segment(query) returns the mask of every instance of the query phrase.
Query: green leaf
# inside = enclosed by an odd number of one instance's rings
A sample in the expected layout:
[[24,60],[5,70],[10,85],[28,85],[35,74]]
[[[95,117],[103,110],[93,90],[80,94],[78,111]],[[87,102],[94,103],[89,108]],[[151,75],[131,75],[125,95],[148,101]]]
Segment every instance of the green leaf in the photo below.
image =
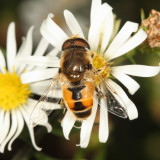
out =
[[147,18],[145,18],[145,13],[143,9],[140,10],[141,14],[141,21],[142,21]]
[[131,57],[131,55],[127,53],[126,56],[130,61],[132,64],[136,64],[135,60],[134,59],[132,55]]
[[151,48],[148,44],[148,43],[143,44],[145,45],[140,45],[137,49],[138,51],[144,54],[147,54],[145,53],[150,54],[158,54],[156,55],[160,56],[160,47]]

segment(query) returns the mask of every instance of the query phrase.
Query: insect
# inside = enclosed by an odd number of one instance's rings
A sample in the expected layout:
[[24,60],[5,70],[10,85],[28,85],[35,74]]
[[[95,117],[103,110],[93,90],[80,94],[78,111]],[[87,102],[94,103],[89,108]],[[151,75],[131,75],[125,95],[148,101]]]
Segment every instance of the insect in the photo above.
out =
[[[34,124],[32,125],[38,125],[43,118],[42,110],[49,114],[55,109],[57,105],[67,109],[71,111],[76,119],[79,120],[87,119],[92,113],[92,108],[95,98],[98,103],[100,98],[105,98],[107,102],[106,110],[107,109],[114,114],[123,118],[127,118],[127,114],[124,108],[116,99],[114,95],[113,96],[109,89],[113,89],[103,80],[109,73],[109,66],[102,57],[93,53],[90,53],[90,46],[86,40],[75,36],[65,41],[62,46],[62,53],[60,63],[60,67],[58,73],[53,78],[51,82],[46,90],[44,94],[40,99],[36,106],[31,115],[31,119]],[[58,99],[53,98],[59,93],[60,91],[62,97]]]

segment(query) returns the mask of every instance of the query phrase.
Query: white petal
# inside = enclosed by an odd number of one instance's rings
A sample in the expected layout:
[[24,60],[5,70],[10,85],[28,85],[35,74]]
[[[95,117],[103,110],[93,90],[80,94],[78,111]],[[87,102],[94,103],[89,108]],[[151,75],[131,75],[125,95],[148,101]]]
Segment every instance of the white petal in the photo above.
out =
[[9,131],[10,125],[10,111],[6,111],[4,117],[3,122],[1,127],[1,131],[0,134],[1,132],[0,137],[0,144],[3,142],[7,135]]
[[121,21],[119,18],[118,20],[115,14],[113,16],[114,20],[113,18],[114,24],[113,23],[114,27],[113,25],[113,31],[111,36],[111,40],[113,40],[117,34],[119,30],[121,22]]
[[107,141],[109,133],[108,120],[108,114],[107,107],[107,103],[105,99],[101,99],[100,108],[100,116],[99,131],[99,141],[103,143],[105,143]]
[[17,55],[18,57],[20,53],[21,55],[21,51],[22,52],[26,42],[26,37],[22,37],[22,42],[19,49],[17,53]]
[[69,140],[69,134],[74,125],[75,121],[76,121],[73,115],[72,114],[74,113],[70,113],[72,112],[68,110],[65,115],[61,123],[62,128],[63,128],[64,137],[68,140]]
[[113,95],[119,102],[122,106],[123,107],[126,109],[128,116],[130,120],[136,119],[138,116],[138,112],[136,106],[134,104],[128,97],[121,87],[110,79],[107,80],[107,81],[110,86],[109,88],[108,86],[108,88]]
[[43,95],[44,93],[44,92],[49,85],[49,82],[52,80],[43,80],[45,81],[34,82],[30,84],[30,90],[33,91],[31,92],[39,95]]
[[107,16],[105,20],[104,33],[102,42],[101,47],[101,52],[102,54],[105,50],[110,40],[112,34],[113,26],[113,22],[114,16],[113,18],[113,13],[111,10],[110,12]]
[[56,38],[52,35],[50,34],[46,26],[46,20],[44,20],[41,26],[40,31],[42,35],[48,42],[59,50],[62,50],[62,45],[64,41],[62,39],[62,42],[58,42]]
[[124,41],[127,41],[133,32],[136,32],[138,28],[138,24],[137,23],[129,22],[130,21],[126,22],[124,26],[121,29],[117,35],[114,39],[105,53],[105,57],[109,60],[111,60],[114,55],[114,52],[126,42]]
[[[46,57],[50,57],[50,59],[58,59],[56,58],[60,59],[57,57],[56,56],[58,55],[59,51],[57,48],[52,49],[49,53],[48,53]],[[44,66],[43,67],[41,66],[37,66],[30,69],[34,70],[39,70],[47,68]],[[30,71],[29,69],[28,71],[28,67],[27,68],[28,72],[29,71]],[[31,66],[30,64],[29,66]],[[54,64],[53,63],[53,65],[54,65]]]
[[30,115],[28,115],[28,114],[24,109],[22,106],[20,109],[25,121],[29,131],[31,139],[33,145],[36,150],[40,151],[42,148],[40,148],[36,145],[34,135],[33,127],[29,125],[29,119]]
[[112,70],[114,71],[110,73],[116,78],[128,89],[129,93],[133,95],[140,87],[140,85],[133,79],[127,75],[121,72],[119,72]]
[[[29,98],[27,102],[26,108],[25,108],[29,115],[30,115],[29,119],[30,117],[29,121],[29,125],[33,126],[34,123],[36,123],[36,125],[40,125],[46,127],[48,132],[51,132],[52,128],[53,127],[49,124],[48,119],[48,115],[50,114],[46,114],[46,113],[43,109],[43,107],[40,108],[39,106],[39,108],[37,107],[38,112],[36,112],[33,110],[36,105],[38,101],[36,100],[32,100],[34,99]],[[46,101],[45,106],[45,110],[52,110],[52,111],[57,109],[61,109],[61,106],[59,104],[55,104],[51,102],[50,104],[49,102],[47,103]],[[36,114],[38,113],[38,115],[34,115],[39,117],[36,119],[32,119],[33,116],[31,116],[36,113]],[[34,111],[34,113],[32,112]],[[35,120],[37,121],[34,121]]]
[[[29,30],[27,34],[27,35],[24,45],[22,50],[21,48],[21,52],[18,54],[16,59],[20,57],[24,57],[29,56],[32,54],[32,50],[33,42],[32,35],[34,27],[32,26]],[[26,65],[21,63],[20,61],[19,64],[17,60],[16,63],[16,72],[19,74],[25,69]]]
[[140,29],[138,32],[125,43],[116,51],[115,52],[111,59],[116,58],[126,53],[135,48],[140,44],[147,38],[147,34],[142,30],[144,29]]
[[29,116],[30,114],[29,119],[29,126],[31,127],[35,127],[36,125],[40,125],[46,127],[49,133],[50,132],[51,132],[52,127],[51,126],[48,122],[48,118],[49,112],[45,112],[46,110],[49,111],[49,110],[52,111],[57,109],[61,109],[61,106],[60,105],[56,103],[56,104],[54,103],[46,102],[42,104],[43,103],[39,103],[37,104],[38,101],[36,100],[32,100],[34,99],[29,98],[27,102],[27,104],[24,109],[25,109],[25,110],[28,114]]
[[[54,111],[52,110],[62,109],[61,105],[56,102],[55,103],[51,102],[45,102],[45,106],[43,106],[40,107],[41,110],[43,110],[43,107],[44,107],[45,110],[50,110]],[[27,108],[25,109],[30,110],[27,112],[30,112],[30,115],[31,113],[33,110],[33,109],[37,103],[39,101],[35,100],[34,100],[30,98],[28,98],[27,103]]]
[[90,138],[91,133],[95,118],[97,110],[97,105],[98,105],[96,101],[93,103],[92,111],[91,115],[85,120],[83,120],[81,128],[80,139],[80,147],[82,148],[86,148],[88,146]]
[[57,48],[55,48],[51,50],[47,55],[48,56],[53,56],[53,57],[58,55],[59,51]]
[[101,28],[105,18],[107,15],[108,14],[109,14],[112,9],[107,3],[105,3],[99,7],[97,12],[95,16],[95,18],[91,24],[88,35],[88,41],[90,45],[92,51],[97,51],[97,50],[99,43],[100,34]]
[[52,81],[50,80],[43,80],[45,81],[41,81],[30,84],[32,87],[32,85],[36,87],[45,86],[50,85],[48,84]]
[[7,52],[6,50],[7,54],[7,59],[8,71],[11,72],[12,72],[14,64],[16,54],[17,50],[16,42],[15,31],[15,23],[13,22],[11,23],[10,24],[8,28],[7,37]]
[[[37,82],[30,84],[30,89],[32,92],[33,93],[40,95],[44,95],[44,91],[46,91],[46,90],[49,85],[50,79],[48,83],[48,80],[47,83],[42,82],[44,81]],[[53,94],[52,97],[57,98],[62,98],[62,93],[61,88],[60,88],[56,90],[56,94]]]
[[4,119],[5,111],[2,109],[0,109],[0,134],[2,132],[3,128]]
[[0,71],[1,73],[5,73],[4,68],[6,68],[6,65],[4,57],[2,51],[0,49]]
[[[49,43],[45,38],[41,38],[41,39],[34,54],[33,55],[37,57],[37,56],[41,56],[44,55],[45,52],[49,44]],[[30,71],[34,69],[38,69],[40,67],[35,67],[35,65],[27,65],[25,69],[25,71]]]
[[98,13],[98,8],[100,7],[102,2],[100,1],[102,0],[92,0],[91,9],[90,18],[91,22],[90,23],[92,24],[95,18],[97,11]]
[[46,20],[44,20],[40,29],[41,34],[55,47],[60,50],[61,50],[62,45],[67,38],[68,40],[68,37],[58,25],[52,20],[53,16],[53,14],[49,14]]
[[61,41],[67,39],[68,37],[64,31],[51,19],[54,17],[53,14],[49,14],[47,18],[46,25],[47,28],[50,33],[53,33],[54,36],[56,32],[56,39],[61,40]]
[[58,71],[58,69],[56,68],[50,68],[48,69],[38,70],[25,73],[24,73],[19,77],[21,78],[21,82],[25,84],[26,83],[30,83],[34,82],[48,79],[53,78],[53,77]]
[[48,86],[51,81],[52,80],[45,80],[43,81],[35,82],[29,85],[34,88],[35,87],[39,87],[43,86],[41,87]]
[[18,124],[16,115],[15,110],[12,110],[11,113],[11,126],[9,132],[7,136],[1,144],[0,147],[0,152],[3,153],[4,151],[4,149],[6,145],[11,138],[15,133],[17,128],[17,122]]
[[112,67],[112,70],[118,72],[124,73],[130,75],[141,77],[151,77],[157,75],[160,71],[160,67],[158,66],[154,66],[138,65],[123,65],[125,66],[120,66]]
[[85,38],[81,28],[78,22],[74,16],[70,11],[66,10],[64,10],[64,16],[67,24],[73,35],[80,36],[78,37]]
[[46,39],[42,37],[40,41],[34,54],[34,56],[42,56],[45,52],[49,44],[47,40]]
[[[25,58],[21,57],[16,59],[17,62],[19,63],[28,64],[34,66],[40,66],[51,67],[55,67],[59,68],[60,66],[60,61],[58,57],[41,56],[26,56],[28,57],[23,57]],[[29,71],[28,70],[27,67],[25,70]]]
[[30,28],[27,33],[27,35],[22,48],[21,52],[19,52],[18,57],[20,56],[25,57],[23,56],[28,56],[32,54],[33,40],[33,36],[32,38],[34,26],[33,26],[31,27]]
[[50,123],[49,125],[48,121],[47,123],[41,125],[44,126],[47,128],[47,132],[50,133],[52,131],[52,127]]
[[[33,100],[35,99],[28,98],[27,103],[26,111],[27,110],[31,115],[31,113],[33,110],[33,109],[37,103],[39,101],[37,100]],[[59,105],[55,105],[56,104],[52,102],[50,103],[49,101],[47,106],[45,106],[46,111],[47,110],[51,110],[61,109],[60,105],[58,104]],[[44,110],[43,109],[43,107],[42,105],[40,109]],[[45,103],[47,103],[46,101]],[[53,108],[54,105],[54,109]]]
[[[33,127],[33,123],[34,124],[40,125],[46,127],[48,132],[51,132],[52,128],[52,127],[48,122],[48,116],[44,110],[43,112],[43,108],[41,109],[42,108],[38,108],[38,111],[36,116],[35,114],[36,118],[35,116],[34,119],[31,119],[31,116],[30,117],[29,122],[29,126]],[[31,103],[33,104],[30,103],[29,105],[32,106],[31,109],[26,108],[28,109],[28,113],[30,116],[32,113],[32,118],[33,116],[33,109],[36,105],[37,103],[35,100],[36,103],[35,104]]]
[[24,121],[21,113],[19,112],[21,111],[16,110],[15,115],[16,113],[17,121],[18,125],[17,123],[17,128],[16,132],[12,138],[9,142],[8,146],[8,150],[9,150],[13,149],[11,148],[12,144],[14,141],[20,134],[21,133],[24,126]]

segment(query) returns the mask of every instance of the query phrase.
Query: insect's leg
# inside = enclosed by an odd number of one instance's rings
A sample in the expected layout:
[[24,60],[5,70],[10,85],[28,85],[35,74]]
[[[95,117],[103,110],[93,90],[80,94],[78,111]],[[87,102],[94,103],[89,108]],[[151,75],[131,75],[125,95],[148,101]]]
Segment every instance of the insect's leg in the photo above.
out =
[[61,107],[63,110],[62,116],[60,117],[58,121],[61,123],[63,119],[66,114],[67,110],[63,99],[61,99],[60,103]]
[[61,73],[62,72],[61,68],[59,68],[58,73]]
[[88,63],[86,67],[87,70],[92,70],[93,67],[91,63]]
[[91,54],[91,58],[94,58],[95,54],[95,52],[92,52]]
[[106,97],[102,92],[99,87],[95,87],[95,90],[101,98],[106,98]]
[[60,103],[62,109],[66,108],[63,98],[62,100],[61,98]]

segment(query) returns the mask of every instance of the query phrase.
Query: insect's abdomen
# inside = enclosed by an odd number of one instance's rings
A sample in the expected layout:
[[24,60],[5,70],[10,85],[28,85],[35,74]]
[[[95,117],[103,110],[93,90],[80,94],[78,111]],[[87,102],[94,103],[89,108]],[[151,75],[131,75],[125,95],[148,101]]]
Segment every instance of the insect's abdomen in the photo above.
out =
[[74,113],[77,118],[82,119],[87,118],[91,113],[91,109],[93,105],[93,100],[94,92],[95,86],[94,88],[94,83],[90,81],[86,81],[83,86],[73,86],[75,87],[62,86],[63,97],[66,104],[69,109]]

